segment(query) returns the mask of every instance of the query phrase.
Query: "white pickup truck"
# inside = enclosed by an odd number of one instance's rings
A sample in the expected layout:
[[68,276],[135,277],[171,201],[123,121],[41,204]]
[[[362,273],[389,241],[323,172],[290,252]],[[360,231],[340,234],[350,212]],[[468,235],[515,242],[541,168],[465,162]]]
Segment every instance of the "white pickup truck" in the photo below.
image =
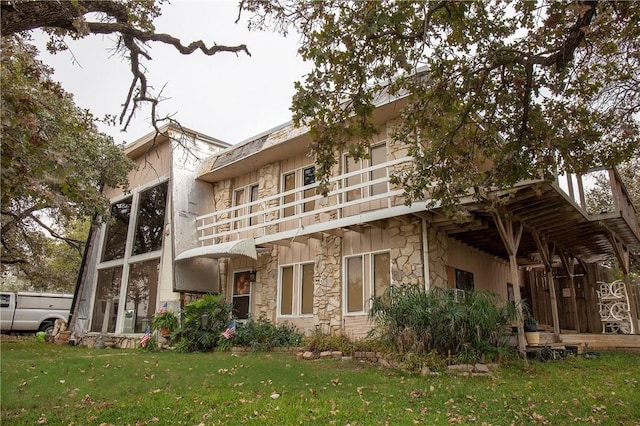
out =
[[56,320],[68,321],[70,310],[73,299],[73,294],[40,293],[34,292],[0,292],[0,313],[1,325],[0,329],[3,333],[16,332],[21,333],[43,331],[49,334],[54,330]]

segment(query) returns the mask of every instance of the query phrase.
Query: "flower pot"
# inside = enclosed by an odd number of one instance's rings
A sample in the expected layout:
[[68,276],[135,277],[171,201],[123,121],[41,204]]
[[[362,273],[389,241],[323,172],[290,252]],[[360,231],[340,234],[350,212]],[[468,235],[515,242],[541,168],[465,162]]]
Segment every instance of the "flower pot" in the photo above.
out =
[[171,331],[170,330],[166,328],[162,328],[160,331],[161,336],[165,338],[167,338],[171,335]]
[[528,345],[531,346],[539,345],[540,341],[540,334],[537,330],[533,332],[525,332],[525,338],[527,342]]

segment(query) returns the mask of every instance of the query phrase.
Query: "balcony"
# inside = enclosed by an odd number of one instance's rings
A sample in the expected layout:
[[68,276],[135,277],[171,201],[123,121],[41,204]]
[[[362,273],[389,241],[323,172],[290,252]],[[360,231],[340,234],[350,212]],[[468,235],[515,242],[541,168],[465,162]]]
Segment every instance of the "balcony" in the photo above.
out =
[[329,186],[330,190],[326,197],[317,193],[318,182],[288,191],[263,197],[257,200],[217,211],[197,217],[196,223],[200,244],[205,245],[217,244],[238,239],[254,238],[257,244],[263,244],[294,239],[323,232],[336,234],[348,229],[378,221],[391,217],[425,210],[425,202],[418,202],[406,207],[404,203],[403,188],[392,185],[389,178],[392,174],[412,165],[412,157],[406,157],[336,176],[330,179]]
[[[439,215],[436,210],[428,208],[425,200],[406,205],[402,188],[394,185],[388,180],[391,175],[413,167],[412,157],[404,157],[374,166],[335,176],[328,181],[330,190],[326,197],[316,194],[318,182],[273,195],[261,196],[258,200],[219,210],[197,217],[196,224],[199,246],[208,246],[250,239],[258,246],[277,244],[285,245],[292,241],[313,237],[318,239],[322,234],[343,235],[346,230],[361,231],[364,226],[385,226],[385,219],[410,215],[419,217],[469,245],[504,259],[508,257],[487,206],[471,197],[465,200],[471,212],[468,222],[461,222]],[[559,176],[555,182],[533,181],[522,182],[511,191],[495,191],[496,194],[509,194],[507,208],[513,218],[566,250],[588,261],[601,260],[616,251],[611,236],[633,250],[640,249],[640,237],[635,210],[617,173],[612,170],[580,175]],[[596,179],[608,182],[609,191],[606,211],[591,211],[588,194]],[[519,254],[519,264],[526,265],[534,261],[531,255],[538,250],[530,235],[524,235]],[[273,182],[271,186],[280,187],[281,182]]]

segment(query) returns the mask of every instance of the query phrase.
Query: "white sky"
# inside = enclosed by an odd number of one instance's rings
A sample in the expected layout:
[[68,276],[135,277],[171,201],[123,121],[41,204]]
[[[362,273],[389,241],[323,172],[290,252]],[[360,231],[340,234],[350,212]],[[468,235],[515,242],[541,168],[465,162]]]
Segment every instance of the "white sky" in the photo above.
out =
[[[160,115],[171,114],[185,126],[218,139],[234,144],[290,120],[291,97],[294,93],[294,81],[300,80],[310,68],[297,54],[298,35],[292,34],[286,39],[278,34],[247,31],[246,19],[234,25],[237,14],[237,2],[224,0],[205,1],[175,0],[163,6],[163,15],[155,21],[156,31],[169,33],[178,38],[186,45],[192,41],[202,39],[209,47],[212,43],[228,45],[246,44],[252,55],[228,53],[207,56],[198,51],[190,55],[181,55],[175,48],[151,42],[149,52],[154,60],[146,62],[150,84],[158,91],[166,84],[162,95],[169,98],[160,104]],[[47,54],[42,36],[37,38],[42,60],[55,69],[54,79],[58,80],[66,91],[72,93],[78,106],[89,109],[97,118],[109,114],[119,115],[131,80],[128,62],[123,58],[111,55],[116,38],[91,35],[79,41],[68,41],[72,50],[52,55]],[[100,130],[113,136],[116,143],[131,142],[151,131],[148,110],[140,110],[125,133],[121,132],[119,127],[100,126]]]

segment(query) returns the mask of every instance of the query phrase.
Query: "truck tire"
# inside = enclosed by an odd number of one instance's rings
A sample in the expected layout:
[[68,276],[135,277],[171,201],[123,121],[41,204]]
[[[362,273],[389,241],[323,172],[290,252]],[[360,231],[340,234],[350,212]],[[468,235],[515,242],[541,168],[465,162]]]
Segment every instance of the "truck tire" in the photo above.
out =
[[38,331],[42,331],[46,333],[46,335],[51,335],[55,327],[55,323],[51,321],[44,321],[40,326]]

